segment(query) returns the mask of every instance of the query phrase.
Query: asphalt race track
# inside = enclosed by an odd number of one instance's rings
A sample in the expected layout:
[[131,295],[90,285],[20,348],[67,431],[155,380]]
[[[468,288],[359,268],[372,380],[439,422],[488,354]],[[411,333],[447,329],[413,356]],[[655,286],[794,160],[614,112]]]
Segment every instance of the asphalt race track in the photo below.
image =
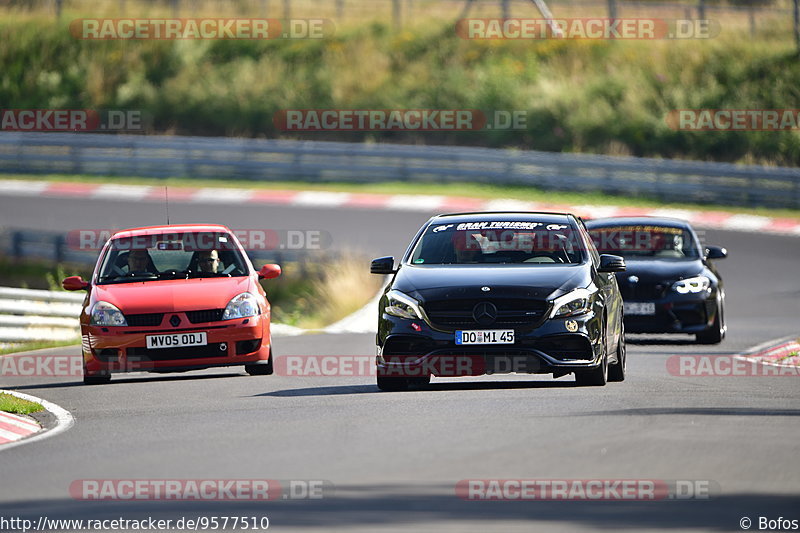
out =
[[[740,519],[748,517],[757,531],[759,517],[800,519],[800,438],[798,377],[678,377],[667,372],[667,359],[674,354],[731,355],[769,340],[798,333],[800,240],[792,237],[708,230],[705,242],[728,247],[730,257],[719,264],[727,291],[728,338],[719,346],[690,344],[689,337],[628,336],[628,380],[601,388],[575,388],[572,377],[504,376],[433,381],[429,390],[381,394],[370,377],[249,377],[240,369],[211,370],[182,374],[116,376],[108,386],[84,387],[77,378],[6,378],[0,388],[11,388],[52,401],[73,413],[77,424],[65,433],[43,441],[0,451],[0,516],[91,519],[238,516],[269,517],[271,530],[494,531],[668,530],[741,531]],[[323,229],[331,233],[335,247],[356,250],[367,256],[402,255],[409,240],[428,215],[416,212],[196,204],[170,205],[171,222],[221,222],[234,228]],[[82,479],[253,479],[324,480],[336,488],[321,499],[216,502],[158,501],[84,501],[71,497],[70,484]],[[691,480],[709,482],[711,498],[658,501],[472,501],[456,497],[456,482],[471,479],[592,479]],[[59,230],[163,224],[164,205],[90,200],[0,197],[1,226]],[[374,335],[347,333],[275,338],[277,355],[374,355]],[[49,352],[78,355],[78,346]]]

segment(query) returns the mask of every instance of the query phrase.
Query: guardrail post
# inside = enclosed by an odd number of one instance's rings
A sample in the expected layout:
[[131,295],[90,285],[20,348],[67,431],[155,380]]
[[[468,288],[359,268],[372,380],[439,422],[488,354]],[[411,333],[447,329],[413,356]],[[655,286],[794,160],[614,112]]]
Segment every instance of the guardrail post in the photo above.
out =
[[65,239],[63,235],[56,235],[53,240],[55,251],[55,261],[58,263],[64,263],[64,251]]
[[794,32],[796,44],[799,52],[800,50],[800,0],[794,0],[793,4],[794,24]]
[[22,258],[23,250],[23,237],[22,232],[16,231],[12,233],[12,254],[16,261]]
[[78,153],[83,149],[79,146],[72,145],[69,149],[70,158],[72,165],[72,172],[75,174],[81,174],[80,169],[80,158]]
[[401,9],[400,0],[392,0],[392,16],[394,28],[398,30],[402,27],[401,19]]
[[614,0],[608,0],[608,13],[609,19],[613,20],[617,18],[617,12],[616,1]]
[[795,195],[794,204],[792,207],[796,209],[800,207],[800,178],[795,178],[794,181],[794,189]]

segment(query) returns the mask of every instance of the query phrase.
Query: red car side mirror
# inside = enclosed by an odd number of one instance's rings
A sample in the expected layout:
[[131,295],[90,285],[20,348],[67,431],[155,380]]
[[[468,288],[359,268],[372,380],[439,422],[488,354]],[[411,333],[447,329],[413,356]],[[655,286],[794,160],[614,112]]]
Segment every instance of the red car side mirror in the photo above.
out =
[[62,286],[65,290],[70,291],[86,290],[90,284],[79,276],[72,276],[65,278],[62,282]]
[[281,275],[281,267],[276,264],[265,264],[258,273],[258,277],[261,279],[269,279],[276,278]]

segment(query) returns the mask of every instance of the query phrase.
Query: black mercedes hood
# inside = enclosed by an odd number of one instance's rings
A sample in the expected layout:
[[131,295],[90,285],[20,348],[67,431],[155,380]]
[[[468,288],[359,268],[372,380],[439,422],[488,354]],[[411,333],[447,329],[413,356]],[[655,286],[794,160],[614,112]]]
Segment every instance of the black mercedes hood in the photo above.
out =
[[586,287],[590,282],[590,267],[586,265],[572,265],[556,266],[548,265],[524,266],[516,265],[488,267],[484,265],[474,267],[462,265],[421,266],[403,265],[397,274],[392,287],[423,302],[430,299],[488,297],[515,297],[545,299],[552,299],[580,287]]

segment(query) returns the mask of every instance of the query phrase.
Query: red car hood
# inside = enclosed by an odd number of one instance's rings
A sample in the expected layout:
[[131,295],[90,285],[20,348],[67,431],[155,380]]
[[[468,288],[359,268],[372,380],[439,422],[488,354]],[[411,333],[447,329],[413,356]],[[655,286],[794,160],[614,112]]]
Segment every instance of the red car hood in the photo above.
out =
[[163,313],[225,308],[230,299],[243,292],[248,292],[251,287],[251,281],[249,277],[226,278],[204,278],[139,282],[93,286],[92,303],[100,300],[108,302],[116,306],[125,314]]

